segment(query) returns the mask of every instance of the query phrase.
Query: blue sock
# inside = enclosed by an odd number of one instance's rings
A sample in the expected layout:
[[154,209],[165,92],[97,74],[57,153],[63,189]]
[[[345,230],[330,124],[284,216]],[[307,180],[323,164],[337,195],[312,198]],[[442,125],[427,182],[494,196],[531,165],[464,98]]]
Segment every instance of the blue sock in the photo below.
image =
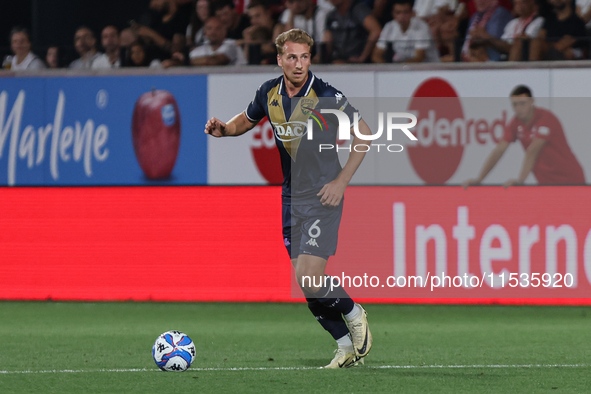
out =
[[317,320],[325,330],[329,332],[335,340],[339,339],[348,334],[350,334],[348,328],[342,317],[341,313],[333,308],[329,308],[320,303],[318,299],[314,298],[306,298],[308,302],[308,307]]
[[345,315],[351,312],[354,307],[354,302],[347,293],[341,286],[331,286],[331,281],[330,276],[326,275],[327,279],[324,285],[315,295],[320,303],[326,307],[337,311],[341,314]]

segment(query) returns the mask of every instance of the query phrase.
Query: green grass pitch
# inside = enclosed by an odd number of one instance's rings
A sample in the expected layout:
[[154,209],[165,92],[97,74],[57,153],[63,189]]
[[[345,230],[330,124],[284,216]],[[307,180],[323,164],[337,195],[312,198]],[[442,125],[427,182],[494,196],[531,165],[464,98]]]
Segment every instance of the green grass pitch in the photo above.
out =
[[[335,371],[315,369],[329,361],[335,348],[331,338],[314,320],[304,304],[162,303],[76,303],[51,302],[0,302],[0,393],[163,393],[182,392],[279,393],[286,392],[319,393],[402,392],[413,393],[446,392],[453,393],[550,392],[591,393],[591,307],[582,307],[366,305],[374,338],[374,346],[363,367]],[[185,331],[197,345],[197,359],[191,369],[182,373],[159,372],[151,357],[151,347],[158,334],[171,329]]]

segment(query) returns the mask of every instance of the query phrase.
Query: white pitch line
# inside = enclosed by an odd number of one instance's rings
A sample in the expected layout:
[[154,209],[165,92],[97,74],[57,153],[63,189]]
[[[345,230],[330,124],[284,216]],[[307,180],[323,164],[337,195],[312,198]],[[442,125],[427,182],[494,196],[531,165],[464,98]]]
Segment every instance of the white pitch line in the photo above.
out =
[[[370,369],[420,369],[429,368],[433,369],[460,368],[466,369],[471,368],[573,368],[590,367],[591,365],[587,364],[525,364],[523,365],[424,365],[420,366],[406,365],[408,366],[400,365],[366,366],[361,368]],[[61,373],[87,373],[108,372],[112,373],[131,372],[161,372],[158,368],[151,369],[144,368],[140,369],[106,369],[84,370],[44,370],[34,371],[30,370],[20,371],[0,371],[0,374],[38,374]],[[204,372],[243,371],[260,371],[283,370],[309,370],[322,369],[317,367],[235,367],[233,368],[191,368],[186,371],[193,372]]]

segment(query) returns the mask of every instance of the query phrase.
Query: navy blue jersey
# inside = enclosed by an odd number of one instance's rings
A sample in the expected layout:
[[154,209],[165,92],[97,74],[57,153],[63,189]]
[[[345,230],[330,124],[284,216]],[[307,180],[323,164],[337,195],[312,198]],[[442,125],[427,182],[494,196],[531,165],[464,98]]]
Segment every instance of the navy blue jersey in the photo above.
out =
[[[289,98],[286,91],[283,76],[265,82],[258,89],[253,100],[245,110],[245,114],[250,121],[257,122],[267,116],[273,128],[277,147],[280,153],[283,176],[283,185],[282,194],[285,199],[319,199],[316,195],[324,185],[334,180],[342,170],[336,150],[336,139],[338,132],[338,120],[334,114],[322,114],[326,123],[313,121],[313,138],[309,140],[307,126],[310,113],[315,113],[317,118],[321,108],[341,110],[347,114],[352,126],[355,109],[341,92],[309,72],[307,82],[293,98]],[[335,148],[319,150],[320,144],[330,144]]]

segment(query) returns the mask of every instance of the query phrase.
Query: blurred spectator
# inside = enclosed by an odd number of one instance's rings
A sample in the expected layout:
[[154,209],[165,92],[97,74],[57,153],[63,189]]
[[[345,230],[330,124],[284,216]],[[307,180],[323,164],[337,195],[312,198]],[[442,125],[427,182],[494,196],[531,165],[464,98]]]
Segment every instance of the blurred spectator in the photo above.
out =
[[335,7],[327,16],[323,42],[326,42],[327,52],[333,63],[365,63],[370,57],[381,32],[381,27],[376,18],[372,15],[371,11],[365,4],[351,0],[330,0]]
[[149,7],[149,12],[141,17],[138,23],[132,21],[131,29],[140,37],[159,48],[159,57],[164,58],[170,57],[171,53],[184,50],[186,38],[185,37],[186,31],[192,11],[192,5],[188,3],[182,4],[178,4],[176,0],[150,0]]
[[226,29],[221,20],[216,17],[212,17],[207,20],[204,28],[205,35],[207,40],[205,44],[194,49],[189,53],[190,63],[196,66],[233,65],[242,65],[246,63],[241,47],[237,46],[235,40],[226,38]]
[[452,52],[452,43],[464,32],[460,32],[460,24],[468,18],[468,11],[465,2],[456,0],[416,0],[413,8],[416,16],[427,22],[430,28],[431,36],[435,39],[438,50],[444,54]]
[[120,36],[120,45],[121,47],[126,49],[130,47],[133,43],[137,41],[139,37],[132,29],[125,29],[121,31]]
[[[470,18],[478,11],[478,7],[476,3],[476,0],[459,0],[459,1],[464,3],[469,18]],[[498,4],[506,9],[511,12],[513,11],[513,4],[512,0],[498,0]],[[538,0],[541,4],[546,2],[546,0]]]
[[318,7],[329,12],[333,10],[335,7],[330,0],[317,0],[316,3]]
[[252,27],[263,27],[267,28],[272,31],[275,25],[275,21],[273,19],[270,11],[265,3],[260,0],[254,0],[250,2],[247,8],[247,14],[249,18],[250,24],[249,28]]
[[316,5],[313,0],[286,0],[286,8],[281,15],[277,24],[274,30],[273,39],[283,32],[296,28],[305,31],[315,40],[316,46],[322,42],[324,38],[324,32],[327,14],[331,10]]
[[[275,23],[267,6],[260,0],[252,0],[248,6],[247,12],[250,19],[250,26],[243,31],[243,42],[246,52],[250,53],[249,59],[251,64],[260,64],[265,59],[268,64],[268,60],[275,58],[277,54],[275,44],[271,42],[272,34]],[[268,36],[271,37],[264,42],[255,38],[260,38]]]
[[455,61],[460,58],[460,51],[457,51],[456,48],[461,49],[468,25],[470,14],[468,4],[473,4],[468,0],[460,0],[455,12],[451,15],[447,15],[439,20],[440,24],[436,23],[430,26],[432,33],[437,45],[442,61]]
[[189,49],[203,44],[205,39],[203,29],[205,23],[210,16],[212,16],[211,6],[209,0],[196,0],[195,5],[194,12],[192,12],[191,20],[186,32],[186,44]]
[[101,42],[102,46],[105,50],[105,53],[96,58],[92,65],[91,69],[96,69],[121,68],[121,53],[119,31],[115,26],[110,25],[103,29],[101,35]]
[[[372,55],[372,61],[376,63],[393,62],[439,62],[439,56],[430,33],[427,23],[413,15],[412,0],[398,0],[394,5],[393,12],[394,19],[386,24],[383,29]],[[387,48],[389,43],[392,43],[393,55],[386,59]]]
[[93,32],[88,28],[83,26],[76,30],[74,38],[74,45],[77,52],[81,57],[70,63],[69,68],[74,69],[91,69],[93,62],[102,54],[96,51],[96,40]]
[[464,61],[469,61],[469,47],[473,41],[481,41],[483,45],[487,45],[487,52],[488,56],[491,61],[497,61],[501,60],[501,53],[492,46],[487,38],[499,38],[501,37],[508,22],[513,18],[511,13],[505,8],[499,5],[498,0],[475,0],[476,11],[469,20],[469,25],[462,50],[462,57]]
[[532,41],[530,51],[530,60],[569,60],[580,59],[584,57],[586,53],[585,46],[587,44],[586,35],[585,22],[575,14],[572,5],[571,0],[550,0],[550,3],[553,7],[553,12],[546,20],[536,39]]
[[[544,22],[544,18],[538,15],[535,0],[514,0],[514,14],[518,16],[509,22],[506,26],[503,34],[501,40],[490,38],[490,43],[498,50],[503,53],[508,53],[510,61],[528,60],[523,58],[523,54],[524,50],[532,39],[537,37]],[[530,52],[527,49],[526,53]]]
[[443,14],[454,13],[458,7],[463,7],[464,5],[456,0],[416,0],[413,7],[416,16],[426,21],[429,21],[429,19],[437,16]]
[[[425,21],[433,28],[435,24],[439,25],[450,18],[455,14],[460,15],[465,8],[464,0],[415,0],[413,5],[414,15]],[[373,14],[383,26],[391,20],[392,11],[395,1],[387,0],[374,0]],[[433,37],[436,37],[435,28],[431,33]]]
[[14,54],[11,61],[11,70],[34,70],[45,69],[46,67],[42,60],[37,57],[36,55],[31,52],[31,44],[29,34],[27,29],[20,27],[16,27],[11,30],[10,37],[11,49]]
[[272,43],[272,31],[265,27],[250,27],[244,31],[244,42],[245,46],[244,55],[249,64],[276,64],[276,50]]
[[60,52],[58,47],[56,46],[49,46],[46,53],[45,61],[48,67],[53,69],[62,67],[61,66],[60,57]]
[[127,53],[127,57],[126,66],[133,67],[142,67],[159,68],[163,68],[159,59],[151,58],[148,54],[149,50],[143,39],[140,38],[129,46]]
[[[538,16],[535,0],[514,0],[514,13],[518,17],[513,19],[506,25],[502,36],[497,38],[485,31],[480,31],[479,39],[472,42],[470,48],[472,51],[472,44],[477,43],[474,50],[481,50],[482,46],[491,47],[498,51],[504,57],[509,56],[509,60],[514,61],[518,61],[523,59],[523,48],[527,46],[531,38],[536,38],[544,22],[544,18]],[[484,56],[476,56],[480,59],[484,59]],[[473,61],[474,56],[471,55],[472,61]]]
[[243,38],[243,32],[249,25],[249,18],[244,14],[238,14],[235,9],[234,4],[232,0],[216,0],[214,3],[215,15],[222,23],[227,31],[227,39],[240,40]]

